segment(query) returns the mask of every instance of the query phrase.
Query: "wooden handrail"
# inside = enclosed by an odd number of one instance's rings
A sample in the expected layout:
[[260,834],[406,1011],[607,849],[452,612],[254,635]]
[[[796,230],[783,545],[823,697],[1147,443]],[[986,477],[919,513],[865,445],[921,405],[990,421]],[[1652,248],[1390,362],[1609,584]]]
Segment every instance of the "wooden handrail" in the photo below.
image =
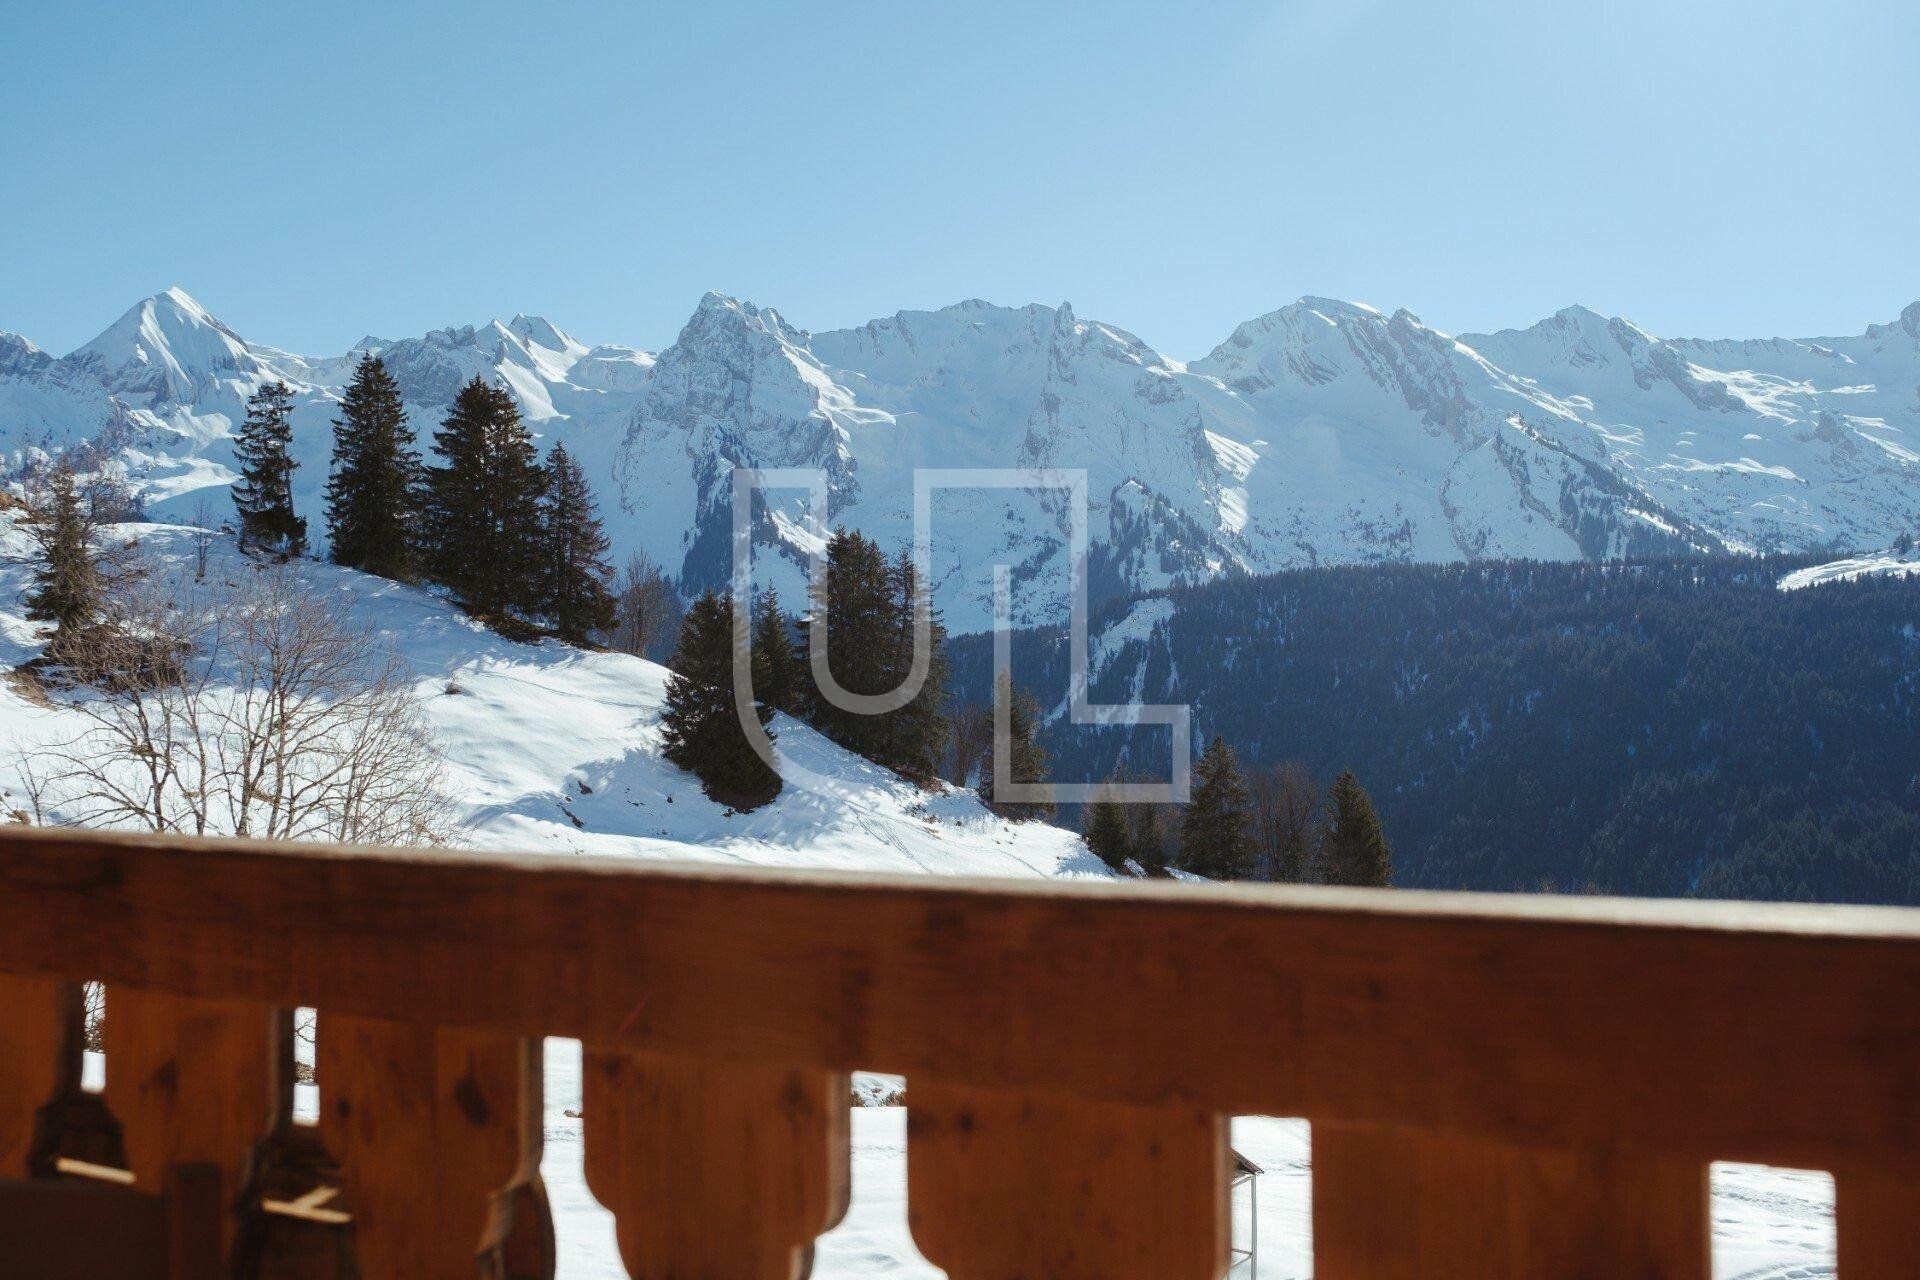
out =
[[[1881,1219],[1920,1200],[1920,910],[1279,888],[908,879],[462,853],[420,853],[21,830],[0,833],[0,972],[25,980],[101,979],[112,988],[282,1008],[514,1038],[552,1034],[583,1039],[613,1095],[742,1112],[702,1141],[743,1141],[735,1161],[791,1150],[811,1170],[841,1131],[799,1120],[769,1139],[752,1116],[831,1093],[838,1074],[861,1068],[908,1075],[914,1122],[913,1180],[945,1191],[943,1207],[913,1201],[917,1233],[960,1249],[1018,1188],[1051,1185],[1012,1131],[1046,1133],[1060,1160],[1073,1161],[1075,1141],[1109,1153],[1150,1132],[1154,1151],[1199,1171],[1219,1142],[1215,1118],[1244,1113],[1302,1115],[1315,1123],[1316,1165],[1363,1182],[1387,1164],[1424,1187],[1494,1188],[1541,1224],[1598,1211],[1625,1214],[1618,1197],[1569,1196],[1568,1186],[1690,1186],[1716,1158],[1839,1170],[1844,1244],[1849,1184]],[[1316,1199],[1322,1275],[1435,1274],[1353,1235]],[[770,1256],[805,1245],[843,1198],[832,1190],[795,1201]],[[1647,1227],[1638,1246],[1661,1258],[1698,1227],[1691,1210]],[[1140,1195],[1162,1175],[1109,1156],[1110,1195]],[[673,1066],[698,1060],[730,1066],[733,1103]],[[1399,1229],[1430,1258],[1450,1255],[1412,1218]],[[1577,1232],[1541,1226],[1540,1266]],[[1022,1177],[974,1178],[981,1161],[1030,1168]],[[651,1255],[621,1218],[626,1256]],[[1859,1243],[1848,1280],[1873,1274]],[[934,1258],[961,1280],[965,1260]]]

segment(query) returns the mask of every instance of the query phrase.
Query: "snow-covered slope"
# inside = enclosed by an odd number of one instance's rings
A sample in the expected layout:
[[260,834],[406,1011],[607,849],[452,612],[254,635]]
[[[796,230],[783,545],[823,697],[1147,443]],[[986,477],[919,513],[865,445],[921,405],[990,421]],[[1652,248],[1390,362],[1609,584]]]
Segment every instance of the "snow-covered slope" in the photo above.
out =
[[1777,584],[1781,590],[1793,590],[1833,582],[1848,581],[1866,577],[1903,577],[1920,575],[1920,551],[1910,548],[1904,551],[1890,550],[1843,558],[1784,574]]
[[[543,437],[568,441],[596,483],[617,553],[647,551],[690,591],[725,578],[731,467],[820,467],[830,476],[832,519],[902,546],[910,534],[914,474],[921,468],[1015,467],[1087,473],[1096,593],[1149,589],[1181,580],[1320,563],[1878,547],[1920,526],[1920,303],[1857,337],[1742,341],[1662,340],[1627,322],[1573,306],[1527,329],[1451,337],[1400,313],[1311,296],[1243,324],[1204,358],[1186,365],[1066,306],[1002,307],[978,301],[891,316],[851,329],[809,334],[772,309],[709,293],[665,352],[583,344],[542,318],[524,316],[400,339],[367,338],[339,357],[302,357],[245,340],[174,288],[142,302],[80,350],[56,360],[15,335],[0,334],[0,448],[14,454],[92,440],[123,462],[160,514],[185,511],[232,477],[231,432],[252,389],[277,376],[296,389],[296,498],[317,528],[337,397],[362,352],[379,352],[396,376],[424,442],[460,384],[477,374],[506,384]],[[1056,619],[1064,612],[1064,495],[1060,491],[948,493],[935,499],[935,586],[952,629],[976,629],[990,619],[992,564],[1013,565],[1023,619]],[[795,593],[804,552],[820,542],[798,493],[775,493],[754,524],[771,576]]]
[[[529,645],[502,640],[429,594],[338,567],[306,562],[296,570],[352,627],[397,652],[417,676],[416,690],[446,755],[445,792],[456,803],[464,840],[475,847],[911,873],[1007,876],[1106,875],[1075,834],[1042,824],[1011,824],[989,814],[972,793],[954,788],[927,794],[829,742],[803,724],[779,716],[774,725],[780,750],[825,782],[808,791],[789,786],[776,801],[749,814],[736,814],[706,798],[693,778],[661,758],[659,720],[667,672],[658,665],[621,654],[584,652],[553,641]],[[23,769],[38,744],[75,739],[84,728],[73,714],[0,682],[0,786],[8,808],[19,807]],[[19,599],[31,570],[25,536],[0,517],[0,664],[12,669],[40,652],[42,628],[23,618]],[[193,554],[193,532],[173,526],[122,526],[169,574],[184,575]],[[209,573],[217,580],[255,571],[223,538],[212,549]]]

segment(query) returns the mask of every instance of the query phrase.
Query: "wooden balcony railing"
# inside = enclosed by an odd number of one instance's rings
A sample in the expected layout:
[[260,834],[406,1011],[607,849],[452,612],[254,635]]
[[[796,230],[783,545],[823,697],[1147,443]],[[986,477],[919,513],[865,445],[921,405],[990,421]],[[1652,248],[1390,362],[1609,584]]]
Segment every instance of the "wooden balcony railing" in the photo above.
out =
[[[550,1276],[554,1248],[539,1179],[539,1036],[579,1037],[587,1047],[583,1122],[590,1189],[615,1214],[620,1251],[634,1277],[773,1280],[797,1275],[848,1199],[848,1072],[859,1067],[908,1076],[910,1223],[919,1248],[955,1280],[1211,1280],[1227,1263],[1225,1118],[1242,1113],[1306,1116],[1312,1123],[1314,1273],[1324,1280],[1394,1277],[1704,1277],[1709,1271],[1707,1164],[1725,1158],[1832,1170],[1844,1280],[1920,1277],[1920,911],[1321,890],[951,882],[742,872],[580,860],[173,841],[23,829],[0,836],[0,1169],[0,1277],[355,1276],[371,1280]],[[290,1124],[288,1009],[318,1007],[322,1115],[313,1128]],[[79,1090],[77,981],[109,984],[105,1098]]]

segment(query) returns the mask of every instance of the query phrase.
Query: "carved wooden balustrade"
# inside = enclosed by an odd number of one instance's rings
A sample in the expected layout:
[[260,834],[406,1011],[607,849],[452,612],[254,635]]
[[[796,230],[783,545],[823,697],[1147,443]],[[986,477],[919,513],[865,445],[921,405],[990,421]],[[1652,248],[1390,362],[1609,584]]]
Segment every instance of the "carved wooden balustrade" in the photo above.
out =
[[[1833,1170],[1844,1280],[1920,1277],[1920,911],[1288,889],[866,879],[569,860],[175,841],[19,829],[0,836],[0,1177],[0,1276],[354,1276],[382,1280],[550,1276],[553,1240],[539,1180],[539,1035],[582,1039],[587,1175],[634,1277],[779,1280],[804,1273],[812,1239],[833,1225],[848,1199],[848,1072],[859,1067],[908,1076],[910,1223],[920,1250],[955,1280],[1210,1280],[1227,1263],[1226,1118],[1242,1113],[1306,1116],[1312,1123],[1313,1252],[1321,1280],[1397,1277],[1706,1277],[1709,1268],[1707,1164],[1728,1158]],[[290,1124],[288,1008],[320,1009],[318,1126]],[[105,1096],[79,1090],[78,980],[108,984]]]

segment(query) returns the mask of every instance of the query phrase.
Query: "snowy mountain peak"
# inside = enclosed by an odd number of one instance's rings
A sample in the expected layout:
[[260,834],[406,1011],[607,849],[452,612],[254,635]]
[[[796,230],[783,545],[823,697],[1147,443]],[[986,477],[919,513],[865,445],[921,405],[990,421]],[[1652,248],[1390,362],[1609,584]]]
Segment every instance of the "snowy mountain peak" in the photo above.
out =
[[1368,387],[1388,390],[1398,399],[1404,394],[1410,407],[1420,395],[1413,384],[1426,383],[1441,372],[1453,356],[1451,340],[1429,328],[1404,308],[1390,317],[1370,305],[1309,296],[1238,326],[1228,340],[1190,367],[1196,372],[1219,379],[1244,395],[1298,394],[1348,380],[1365,395]]
[[805,348],[810,337],[807,333],[788,324],[778,311],[716,291],[709,291],[704,295],[676,341],[676,346],[695,345],[716,340],[726,341],[738,336],[753,334],[765,335],[784,345]]
[[1418,315],[1403,307],[1395,310],[1389,318],[1389,323],[1404,328],[1414,328],[1423,329],[1427,328]]
[[1336,324],[1343,320],[1364,322],[1385,319],[1385,313],[1379,308],[1365,302],[1345,300],[1317,295],[1304,295],[1293,303],[1268,315],[1277,316],[1290,313],[1316,313],[1324,320]]
[[147,406],[185,405],[230,381],[256,385],[273,374],[271,368],[251,350],[246,342],[176,285],[139,302],[100,335],[71,354],[68,360],[89,366],[113,393],[142,399]]
[[529,344],[553,351],[584,354],[587,348],[543,317],[527,315],[523,313],[514,316],[505,327],[511,332]]
[[1591,401],[1596,395],[1648,393],[1653,401],[1717,413],[1741,413],[1748,407],[1722,379],[1696,364],[1677,346],[1620,317],[1605,317],[1583,306],[1568,307],[1527,329],[1462,335],[1460,340],[1504,370],[1523,372],[1528,383]]
[[[446,348],[475,345],[483,328],[474,325],[450,326],[425,332],[418,341],[425,344]],[[503,328],[497,320],[483,327],[494,332],[503,332]]]
[[644,389],[646,377],[657,361],[653,353],[615,344],[604,344],[586,351],[567,371],[567,380],[576,386],[594,391],[626,394],[637,393]]
[[1525,348],[1529,358],[1502,367],[1531,369],[1539,360],[1574,366],[1601,365],[1619,356],[1612,319],[1577,303],[1563,308],[1523,330],[1510,329],[1487,335],[1461,334],[1461,340],[1500,364],[1503,356],[1510,356]]
[[0,329],[0,375],[40,369],[51,363],[52,358],[31,341],[22,335]]
[[208,328],[223,335],[235,343],[244,346],[244,341],[180,286],[171,287],[140,301],[84,349],[97,347],[112,335],[126,333],[129,328],[147,330],[166,335]]
[[1348,324],[1378,324],[1386,318],[1372,306],[1310,295],[1306,295],[1291,303],[1239,324],[1227,339],[1195,365],[1212,361],[1231,360],[1236,353],[1287,346],[1297,347],[1307,345]]
[[1562,308],[1547,320],[1539,323],[1559,322],[1563,324],[1596,324],[1604,326],[1609,318],[1583,304],[1575,303]]

